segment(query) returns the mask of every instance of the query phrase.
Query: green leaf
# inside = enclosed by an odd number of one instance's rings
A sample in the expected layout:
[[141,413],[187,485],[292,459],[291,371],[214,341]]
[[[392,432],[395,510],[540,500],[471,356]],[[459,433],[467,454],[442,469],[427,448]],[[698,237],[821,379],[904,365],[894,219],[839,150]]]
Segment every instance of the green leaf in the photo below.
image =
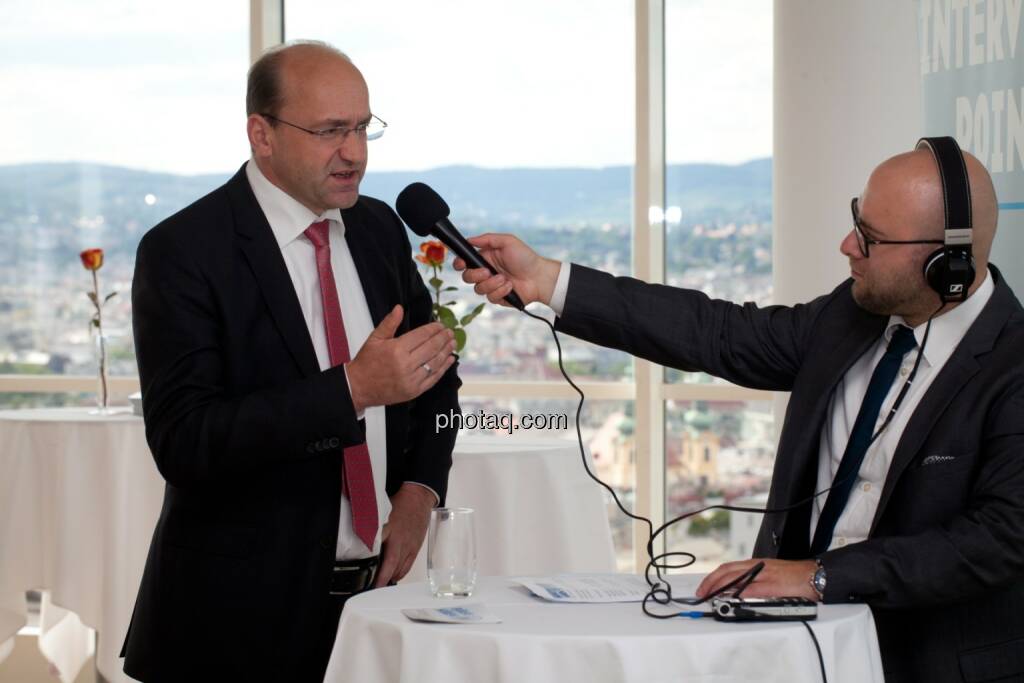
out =
[[448,286],[444,287],[441,291],[443,292],[452,291],[457,291],[458,289],[457,287],[453,286]]
[[112,298],[117,295],[116,291],[107,295],[104,300],[104,303],[108,301]]
[[95,292],[90,291],[86,293],[88,297],[91,300],[94,305],[98,305],[98,301]]
[[451,306],[456,304],[458,302],[452,301],[450,301],[445,303],[446,306]]
[[460,320],[460,325],[465,326],[472,322],[482,311],[485,305],[483,302],[473,309],[470,313],[465,316]]
[[447,306],[441,306],[438,310],[438,319],[447,329],[453,329],[457,327],[457,319],[453,312]]
[[466,343],[467,339],[467,335],[466,331],[462,328],[456,328],[453,330],[456,344],[455,351],[457,353],[461,351],[464,347]]
[[439,290],[444,284],[442,280],[436,277],[432,277],[429,281],[429,283],[435,290]]

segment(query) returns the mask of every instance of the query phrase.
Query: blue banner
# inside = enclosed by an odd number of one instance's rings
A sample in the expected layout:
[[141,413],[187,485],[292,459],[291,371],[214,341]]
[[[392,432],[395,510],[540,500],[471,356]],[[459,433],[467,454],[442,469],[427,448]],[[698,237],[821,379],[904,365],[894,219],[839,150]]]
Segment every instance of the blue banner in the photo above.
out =
[[991,259],[999,267],[1019,297],[1024,296],[1024,47],[1020,44],[1023,0],[919,0],[919,39],[923,102],[923,128],[925,136],[954,135],[962,148],[974,154],[988,169],[992,176],[1000,206],[999,225]]

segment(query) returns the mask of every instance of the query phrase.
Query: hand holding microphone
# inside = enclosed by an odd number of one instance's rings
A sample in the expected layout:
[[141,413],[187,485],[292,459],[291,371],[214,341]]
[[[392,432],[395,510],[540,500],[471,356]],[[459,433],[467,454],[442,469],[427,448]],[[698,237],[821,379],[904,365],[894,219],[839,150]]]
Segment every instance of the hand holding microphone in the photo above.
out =
[[463,274],[464,281],[475,285],[476,292],[487,297],[490,302],[510,305],[521,310],[532,301],[549,302],[557,279],[560,263],[542,258],[520,240],[510,235],[486,234],[466,240],[448,219],[450,211],[444,200],[428,186],[422,183],[412,183],[399,194],[396,203],[397,212],[411,229],[420,236],[432,235],[438,238],[458,256],[453,265],[458,270],[468,269]]
[[474,291],[486,297],[493,303],[502,303],[502,299],[511,291],[516,292],[527,303],[538,301],[545,304],[549,304],[560,269],[560,263],[540,256],[518,238],[510,234],[487,233],[469,238],[469,243],[480,250],[480,254],[496,268],[497,274],[487,269],[468,267],[462,259],[456,259],[453,265],[456,270],[463,271],[463,281],[474,285]]

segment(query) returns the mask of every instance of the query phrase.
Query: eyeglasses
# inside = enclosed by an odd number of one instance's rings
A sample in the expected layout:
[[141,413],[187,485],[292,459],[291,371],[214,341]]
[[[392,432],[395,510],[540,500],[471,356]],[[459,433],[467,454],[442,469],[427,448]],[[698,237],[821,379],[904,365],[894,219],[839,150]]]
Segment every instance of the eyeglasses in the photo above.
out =
[[358,139],[373,140],[380,138],[387,127],[387,123],[375,115],[371,114],[371,118],[366,122],[350,128],[341,126],[326,128],[318,130],[311,130],[269,114],[261,113],[263,117],[292,127],[314,136],[326,143],[341,144],[346,140],[349,134],[354,132]]
[[851,202],[851,208],[855,234],[861,254],[866,258],[870,257],[869,248],[870,245],[876,245],[895,244],[899,245],[912,244],[944,244],[944,240],[880,240],[868,238],[863,231],[862,224],[873,230],[872,228],[861,220],[858,210],[858,198],[854,197]]

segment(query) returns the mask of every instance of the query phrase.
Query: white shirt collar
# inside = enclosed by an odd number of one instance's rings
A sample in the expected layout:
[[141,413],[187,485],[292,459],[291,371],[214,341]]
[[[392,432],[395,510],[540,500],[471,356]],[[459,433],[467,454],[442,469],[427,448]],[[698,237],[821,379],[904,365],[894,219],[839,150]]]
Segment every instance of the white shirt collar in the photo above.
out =
[[[994,291],[993,278],[986,268],[985,278],[977,290],[964,301],[945,313],[933,319],[927,342],[923,350],[923,359],[932,367],[943,365],[963,338],[986,304]],[[890,316],[884,336],[887,345],[897,326],[909,326],[900,315]],[[927,323],[923,323],[914,328],[915,339],[919,348],[923,342]]]
[[258,203],[269,223],[279,247],[283,249],[302,234],[312,223],[322,220],[331,220],[340,227],[342,236],[344,236],[344,226],[339,208],[330,209],[318,216],[294,198],[268,180],[256,164],[255,160],[251,158],[246,165],[246,175]]

